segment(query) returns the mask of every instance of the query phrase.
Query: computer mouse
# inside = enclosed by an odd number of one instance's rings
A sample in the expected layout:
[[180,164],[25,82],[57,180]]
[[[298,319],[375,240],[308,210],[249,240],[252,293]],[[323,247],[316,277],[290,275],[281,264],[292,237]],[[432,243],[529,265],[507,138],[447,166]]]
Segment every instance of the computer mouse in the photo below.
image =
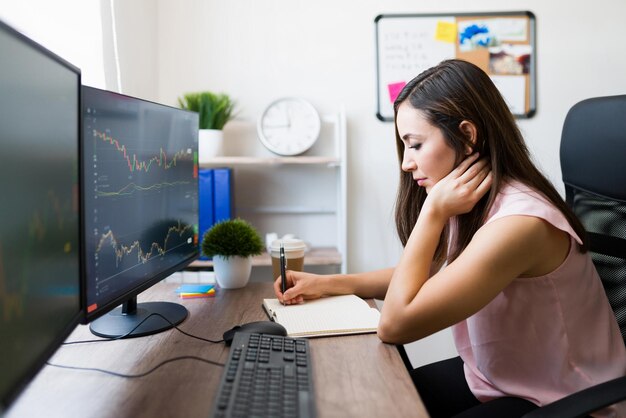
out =
[[257,321],[235,326],[223,333],[223,338],[226,345],[230,345],[236,332],[242,332],[255,333],[268,334],[282,336],[287,336],[287,331],[283,326],[273,321]]

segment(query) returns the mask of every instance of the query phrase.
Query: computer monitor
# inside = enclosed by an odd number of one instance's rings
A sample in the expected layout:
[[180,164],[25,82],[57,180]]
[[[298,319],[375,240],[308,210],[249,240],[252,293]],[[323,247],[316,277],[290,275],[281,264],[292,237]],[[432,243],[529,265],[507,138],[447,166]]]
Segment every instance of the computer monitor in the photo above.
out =
[[80,258],[79,167],[80,107],[81,71],[0,21],[0,145],[2,160],[0,167],[0,189],[2,193],[0,215],[0,416],[78,323],[82,314],[80,296]]
[[198,235],[198,114],[141,99],[83,85],[83,174],[85,289],[86,320],[93,334],[104,337],[136,337],[163,331],[183,321],[188,311],[181,304],[161,301],[137,303],[137,295],[197,258],[199,254]]

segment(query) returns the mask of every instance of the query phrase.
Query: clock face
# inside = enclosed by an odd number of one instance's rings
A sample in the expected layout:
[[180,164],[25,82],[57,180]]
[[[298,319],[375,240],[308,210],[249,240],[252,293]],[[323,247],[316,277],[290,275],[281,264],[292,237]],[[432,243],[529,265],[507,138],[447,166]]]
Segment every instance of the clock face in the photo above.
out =
[[269,150],[277,154],[287,156],[301,154],[310,148],[320,136],[321,123],[319,115],[315,108],[306,100],[298,98],[282,98],[272,102],[265,110],[258,121],[258,134],[261,141]]

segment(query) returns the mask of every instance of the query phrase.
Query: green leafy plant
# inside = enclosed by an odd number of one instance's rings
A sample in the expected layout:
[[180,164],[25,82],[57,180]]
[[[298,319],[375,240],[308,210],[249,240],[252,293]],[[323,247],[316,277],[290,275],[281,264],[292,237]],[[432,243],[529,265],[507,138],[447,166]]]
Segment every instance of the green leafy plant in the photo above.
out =
[[217,94],[210,92],[186,93],[182,98],[178,98],[178,103],[181,108],[199,113],[199,129],[211,129],[222,130],[225,124],[235,116],[234,112],[236,104],[227,94]]
[[244,220],[238,218],[223,221],[215,224],[204,234],[202,245],[203,254],[210,258],[217,255],[227,258],[234,256],[246,257],[261,254],[264,248],[263,243],[260,236],[254,227]]

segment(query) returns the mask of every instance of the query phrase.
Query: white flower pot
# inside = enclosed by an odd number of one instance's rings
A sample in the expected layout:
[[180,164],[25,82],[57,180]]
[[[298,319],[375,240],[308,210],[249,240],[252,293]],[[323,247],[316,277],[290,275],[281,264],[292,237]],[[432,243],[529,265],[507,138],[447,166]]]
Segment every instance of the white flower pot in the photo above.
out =
[[209,162],[212,158],[223,155],[223,143],[224,139],[222,130],[210,129],[200,129],[199,132],[198,142],[199,152],[199,162],[202,163]]
[[252,264],[252,257],[244,257],[234,256],[227,258],[217,255],[213,257],[213,262],[216,279],[220,288],[229,289],[234,289],[241,288],[247,285],[250,277]]

